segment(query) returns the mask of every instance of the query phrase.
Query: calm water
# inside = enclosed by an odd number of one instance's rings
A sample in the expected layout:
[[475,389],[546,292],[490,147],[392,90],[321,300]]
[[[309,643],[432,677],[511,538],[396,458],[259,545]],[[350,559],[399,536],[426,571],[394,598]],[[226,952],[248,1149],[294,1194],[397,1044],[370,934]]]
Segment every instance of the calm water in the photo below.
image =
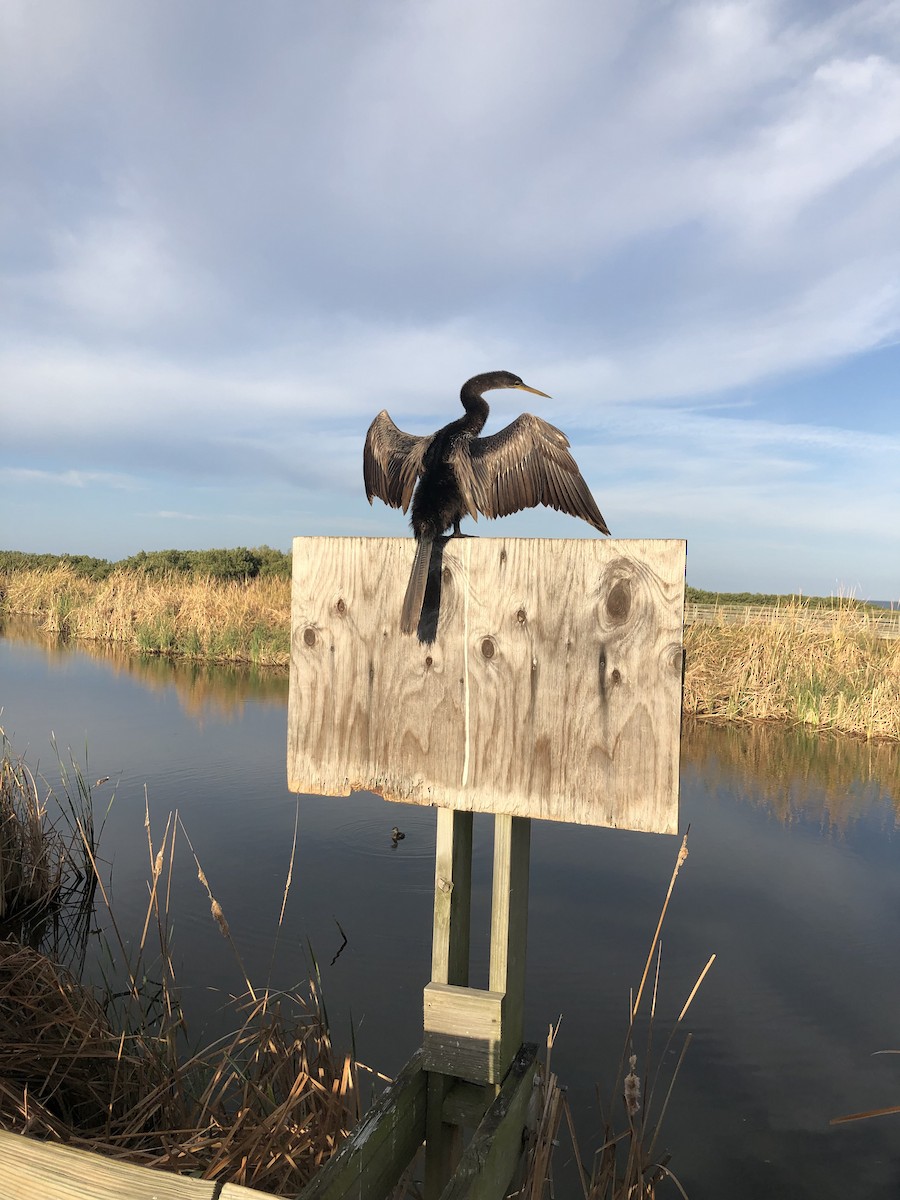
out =
[[[711,952],[719,955],[684,1023],[695,1034],[670,1107],[663,1141],[692,1200],[723,1197],[896,1197],[900,1191],[900,1116],[830,1129],[831,1116],[900,1102],[900,1056],[872,1056],[875,1050],[900,1047],[900,836],[900,751],[765,730],[687,729],[682,767],[682,827],[690,823],[690,856],[679,878],[664,933],[660,1010],[673,1019]],[[115,910],[122,928],[139,931],[146,899],[147,853],[143,825],[145,789],[158,835],[173,809],[179,811],[252,977],[286,988],[307,977],[307,938],[320,960],[336,1041],[346,1044],[352,1018],[360,1058],[389,1073],[398,1069],[421,1041],[421,989],[429,979],[435,814],[363,794],[349,799],[295,798],[285,789],[286,680],[277,676],[189,667],[58,646],[10,623],[0,641],[0,720],[17,749],[52,780],[59,776],[49,734],[87,765],[88,778],[113,777],[94,794],[100,808],[115,783],[115,798],[100,849],[111,864]],[[606,1097],[625,1033],[629,987],[636,985],[679,844],[677,838],[533,823],[527,1033],[540,1042],[549,1022],[564,1014],[553,1064],[569,1091],[586,1149],[595,1116],[594,1081]],[[184,844],[173,896],[176,956],[194,1025],[214,1028],[220,996],[242,986],[230,952],[210,921],[208,904]],[[474,985],[486,986],[491,821],[476,817]],[[299,802],[299,836],[285,932],[272,950]],[[350,942],[333,967],[327,965],[341,943],[338,921]],[[395,850],[389,843],[394,823],[407,834]],[[557,1162],[571,1157],[564,1139]]]

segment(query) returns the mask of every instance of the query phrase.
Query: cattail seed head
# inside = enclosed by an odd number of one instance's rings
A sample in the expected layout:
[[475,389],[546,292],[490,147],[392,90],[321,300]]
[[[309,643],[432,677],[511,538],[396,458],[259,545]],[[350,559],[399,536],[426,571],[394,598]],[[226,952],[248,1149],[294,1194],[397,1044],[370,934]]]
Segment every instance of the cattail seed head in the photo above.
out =
[[636,1073],[637,1055],[631,1055],[629,1060],[630,1070],[624,1081],[624,1098],[627,1112],[629,1116],[634,1116],[640,1109],[640,1078]]

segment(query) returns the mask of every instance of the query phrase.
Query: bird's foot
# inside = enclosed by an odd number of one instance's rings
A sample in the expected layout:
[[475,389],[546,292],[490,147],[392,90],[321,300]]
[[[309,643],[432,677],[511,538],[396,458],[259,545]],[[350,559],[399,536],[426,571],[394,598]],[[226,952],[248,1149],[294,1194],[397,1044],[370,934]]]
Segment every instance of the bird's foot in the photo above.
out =
[[464,533],[456,526],[453,532],[448,535],[449,538],[476,538],[478,535]]

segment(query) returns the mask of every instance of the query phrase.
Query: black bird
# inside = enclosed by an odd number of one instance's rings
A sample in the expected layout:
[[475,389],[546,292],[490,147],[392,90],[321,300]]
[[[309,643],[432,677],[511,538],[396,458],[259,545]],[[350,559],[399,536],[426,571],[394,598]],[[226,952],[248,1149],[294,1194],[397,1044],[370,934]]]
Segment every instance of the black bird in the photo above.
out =
[[371,505],[373,496],[406,512],[412,500],[411,522],[417,547],[401,615],[401,632],[412,633],[417,628],[424,598],[433,543],[452,527],[454,537],[462,537],[460,521],[465,515],[495,518],[541,504],[583,519],[606,535],[610,532],[569,450],[569,442],[562,430],[527,412],[497,433],[479,438],[490,411],[482,393],[493,389],[516,388],[550,399],[509,371],[496,371],[471,377],[461,388],[460,398],[466,414],[429,436],[413,436],[399,429],[384,409],[373,420],[366,436],[363,467],[367,498]]

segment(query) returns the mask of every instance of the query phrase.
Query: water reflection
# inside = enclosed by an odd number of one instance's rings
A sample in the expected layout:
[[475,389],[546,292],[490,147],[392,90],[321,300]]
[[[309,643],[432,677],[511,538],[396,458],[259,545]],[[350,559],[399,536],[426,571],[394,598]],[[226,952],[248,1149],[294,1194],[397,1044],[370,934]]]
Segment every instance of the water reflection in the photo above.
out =
[[281,707],[287,705],[288,679],[285,671],[246,664],[227,665],[171,659],[161,655],[135,654],[113,643],[85,640],[72,644],[58,635],[45,633],[29,618],[12,615],[0,619],[0,636],[11,642],[41,648],[50,663],[59,663],[74,650],[107,666],[114,674],[129,677],[152,691],[173,690],[185,714],[198,722],[208,715],[233,722],[242,712],[248,699],[263,705]]
[[866,742],[847,736],[829,735],[772,723],[732,725],[686,720],[683,732],[682,771],[694,771],[706,780],[707,786],[718,787],[769,812],[786,824],[802,818],[841,832],[880,805],[892,805],[895,816],[900,815],[900,747],[893,743]]

